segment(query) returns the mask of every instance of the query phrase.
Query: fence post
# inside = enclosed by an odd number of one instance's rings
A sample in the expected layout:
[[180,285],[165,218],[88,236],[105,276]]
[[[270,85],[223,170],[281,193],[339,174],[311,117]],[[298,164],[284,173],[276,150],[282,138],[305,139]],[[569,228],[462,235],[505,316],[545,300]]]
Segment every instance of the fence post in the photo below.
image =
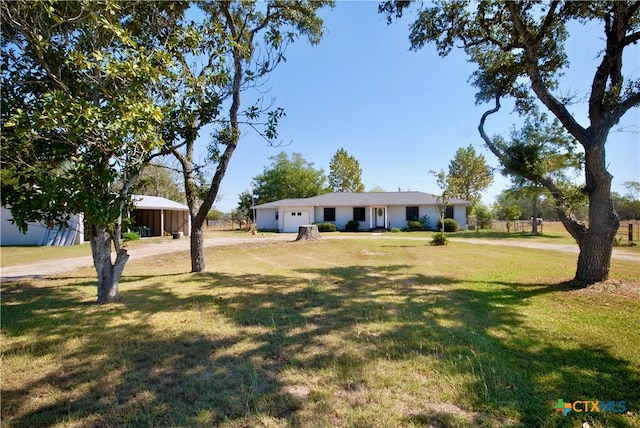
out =
[[633,242],[633,225],[631,222],[628,226],[628,236],[629,244],[631,245]]

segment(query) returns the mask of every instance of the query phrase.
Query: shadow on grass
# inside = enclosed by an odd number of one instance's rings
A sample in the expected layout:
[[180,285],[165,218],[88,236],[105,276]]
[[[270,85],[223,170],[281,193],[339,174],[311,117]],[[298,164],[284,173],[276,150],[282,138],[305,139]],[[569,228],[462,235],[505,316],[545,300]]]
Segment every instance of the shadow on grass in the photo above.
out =
[[[302,417],[306,405],[324,400],[329,407],[336,395],[348,397],[375,386],[367,367],[374,361],[404,362],[426,357],[443,377],[463,377],[464,386],[450,393],[454,409],[436,410],[441,403],[423,403],[423,407],[404,415],[399,425],[458,426],[492,426],[519,423],[523,426],[574,426],[578,416],[558,417],[552,407],[557,398],[578,399],[638,400],[639,373],[605,349],[565,347],[552,344],[543,332],[530,330],[523,336],[525,317],[521,312],[531,297],[557,291],[559,286],[544,284],[462,282],[452,277],[411,273],[404,264],[297,269],[296,276],[222,273],[125,278],[123,282],[154,281],[143,287],[121,291],[122,303],[110,306],[88,305],[69,287],[34,287],[27,282],[13,285],[3,293],[2,328],[13,344],[3,347],[4,358],[28,356],[34,359],[52,354],[64,354],[64,366],[49,369],[27,382],[2,384],[2,411],[8,426],[49,426],[65,422],[86,426],[169,426],[256,425],[265,418],[274,418],[292,425],[358,425],[353,421]],[[338,391],[327,398],[292,386],[284,378],[285,373],[316,373],[330,367]],[[185,296],[177,292],[183,282],[197,283],[196,292]],[[605,420],[611,425],[626,426],[625,416],[612,416]],[[384,326],[380,332],[359,334],[357,328]],[[158,317],[169,319],[161,330],[156,322]]]

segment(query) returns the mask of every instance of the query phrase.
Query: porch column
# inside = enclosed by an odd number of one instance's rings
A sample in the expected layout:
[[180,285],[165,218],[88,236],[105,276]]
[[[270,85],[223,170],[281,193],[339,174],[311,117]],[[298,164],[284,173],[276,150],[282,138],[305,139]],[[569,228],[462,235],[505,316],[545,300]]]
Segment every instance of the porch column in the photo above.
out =
[[388,208],[386,205],[384,208],[384,228],[387,229],[388,225]]
[[161,209],[160,224],[160,236],[163,237],[164,237],[164,209]]
[[369,212],[370,224],[369,229],[373,229],[373,208],[371,205],[369,208]]

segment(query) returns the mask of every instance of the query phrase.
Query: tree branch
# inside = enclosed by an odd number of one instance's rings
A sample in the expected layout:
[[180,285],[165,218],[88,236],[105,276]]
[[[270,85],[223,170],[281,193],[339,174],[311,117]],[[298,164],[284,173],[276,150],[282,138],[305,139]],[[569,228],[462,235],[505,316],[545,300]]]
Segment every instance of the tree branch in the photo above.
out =
[[547,88],[544,83],[537,60],[537,55],[538,45],[526,28],[515,2],[506,2],[506,6],[510,12],[511,19],[517,32],[522,38],[527,60],[526,66],[526,70],[531,82],[533,90],[542,102],[560,121],[574,138],[584,145],[588,142],[588,133],[586,129],[579,124],[567,109],[564,104],[552,95]]

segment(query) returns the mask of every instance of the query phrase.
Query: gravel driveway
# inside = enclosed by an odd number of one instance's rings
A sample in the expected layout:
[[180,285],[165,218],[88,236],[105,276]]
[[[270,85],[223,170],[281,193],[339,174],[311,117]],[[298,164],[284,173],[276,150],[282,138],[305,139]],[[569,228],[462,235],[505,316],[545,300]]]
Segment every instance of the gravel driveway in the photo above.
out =
[[[93,263],[91,255],[73,258],[55,259],[24,265],[11,266],[0,268],[0,281],[6,281],[43,276],[71,271],[83,267],[90,267]],[[507,246],[557,251],[578,254],[579,250],[577,245],[499,240],[464,238],[450,238],[450,241],[473,244]],[[188,239],[166,241],[140,246],[129,250],[130,260],[134,260],[164,254],[183,251],[189,251],[190,243]],[[292,232],[272,235],[262,236],[261,234],[244,237],[222,238],[218,237],[206,239],[204,243],[205,247],[220,246],[226,246],[250,243],[264,243],[294,241],[297,235]],[[421,237],[408,237],[396,234],[363,234],[352,235],[332,234],[324,234],[322,239],[369,239],[373,237],[389,239],[408,239],[428,242],[431,238]],[[640,254],[635,254],[614,248],[612,258],[623,260],[637,261],[640,267]]]

